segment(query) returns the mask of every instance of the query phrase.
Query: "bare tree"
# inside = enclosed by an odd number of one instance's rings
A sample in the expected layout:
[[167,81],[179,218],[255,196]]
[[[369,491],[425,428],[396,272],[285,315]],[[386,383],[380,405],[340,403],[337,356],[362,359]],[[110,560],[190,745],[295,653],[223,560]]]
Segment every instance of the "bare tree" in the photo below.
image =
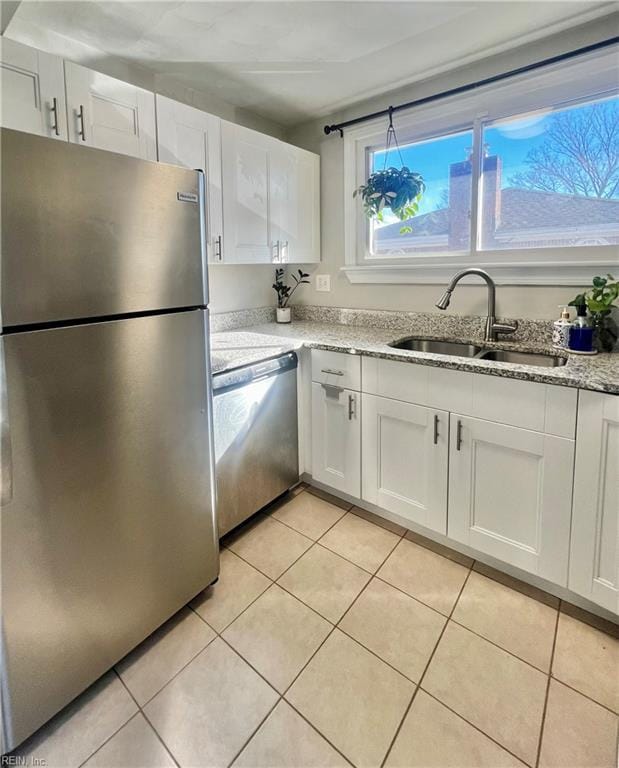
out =
[[616,102],[611,100],[586,107],[568,110],[550,117],[548,129],[543,143],[529,152],[524,161],[527,169],[510,177],[510,184],[522,188],[600,198],[613,198],[619,190],[619,109]]

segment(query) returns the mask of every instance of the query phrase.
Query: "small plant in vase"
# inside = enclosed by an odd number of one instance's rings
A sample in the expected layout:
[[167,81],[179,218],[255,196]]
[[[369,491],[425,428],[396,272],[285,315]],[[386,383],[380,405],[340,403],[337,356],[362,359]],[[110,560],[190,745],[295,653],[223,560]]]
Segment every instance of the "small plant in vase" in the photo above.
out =
[[615,281],[613,276],[609,274],[605,277],[597,276],[592,279],[592,288],[586,292],[578,295],[570,302],[570,306],[578,306],[585,304],[591,316],[594,330],[594,342],[600,351],[609,353],[613,350],[618,338],[618,330],[617,325],[611,315],[613,309],[617,306],[615,302],[619,297],[619,281]]
[[309,283],[309,274],[305,273],[299,269],[297,275],[292,273],[292,278],[296,283],[291,287],[284,282],[284,278],[285,272],[284,268],[277,268],[275,271],[275,282],[272,287],[277,292],[277,322],[282,323],[291,323],[291,310],[289,303],[291,297],[300,285]]

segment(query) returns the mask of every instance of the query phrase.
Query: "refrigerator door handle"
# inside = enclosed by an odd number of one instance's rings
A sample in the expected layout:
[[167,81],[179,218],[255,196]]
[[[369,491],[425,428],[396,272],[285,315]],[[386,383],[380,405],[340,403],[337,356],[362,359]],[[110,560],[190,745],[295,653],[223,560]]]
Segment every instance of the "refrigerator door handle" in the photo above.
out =
[[6,369],[4,345],[4,339],[0,335],[0,455],[1,472],[0,501],[0,506],[4,506],[12,500],[13,489],[12,451],[8,407],[8,395]]

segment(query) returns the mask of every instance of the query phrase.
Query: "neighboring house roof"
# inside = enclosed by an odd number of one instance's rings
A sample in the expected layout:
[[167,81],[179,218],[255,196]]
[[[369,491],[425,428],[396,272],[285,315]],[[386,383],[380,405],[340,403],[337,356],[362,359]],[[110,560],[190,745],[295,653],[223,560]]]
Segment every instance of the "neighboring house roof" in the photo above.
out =
[[[499,225],[496,231],[496,235],[506,235],[511,232],[540,229],[557,229],[563,227],[588,227],[616,225],[619,230],[619,199],[603,199],[530,190],[510,187],[501,190],[501,199]],[[408,223],[413,229],[413,233],[400,235],[399,231],[403,225],[399,222],[376,229],[376,237],[378,241],[426,236],[447,235],[449,228],[449,209],[441,209],[415,217]]]

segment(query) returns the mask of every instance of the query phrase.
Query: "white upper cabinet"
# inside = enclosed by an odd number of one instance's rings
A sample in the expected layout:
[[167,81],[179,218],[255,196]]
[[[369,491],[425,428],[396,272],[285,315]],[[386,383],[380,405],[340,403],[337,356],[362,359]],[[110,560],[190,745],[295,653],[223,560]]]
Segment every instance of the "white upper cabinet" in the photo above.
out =
[[230,263],[299,263],[318,262],[320,257],[319,226],[319,156],[251,130],[222,120],[222,165],[224,240],[224,261]]
[[2,37],[0,41],[0,79],[1,101],[0,124],[4,127],[44,136],[67,140],[67,129],[63,63],[62,59]]
[[262,134],[222,120],[222,166],[224,241],[224,261],[228,263],[270,263],[276,260],[276,245],[271,238],[269,188],[269,162],[276,140]]
[[566,586],[569,551],[574,441],[528,430],[459,415],[451,413],[449,467],[448,536],[477,550],[562,586]]
[[206,205],[208,258],[211,262],[219,262],[223,260],[222,178],[221,169],[221,137],[220,118],[163,96],[156,95],[158,153],[159,161],[204,171],[207,191]]
[[272,239],[278,244],[277,248],[280,262],[285,263],[311,263],[320,261],[320,236],[319,165],[320,159],[318,155],[278,141],[270,156],[270,188]]
[[155,98],[153,93],[71,62],[65,62],[65,74],[69,141],[148,160],[157,160],[155,106]]
[[569,588],[599,605],[615,613],[619,613],[619,396],[581,390],[579,394],[579,410],[575,470]]

